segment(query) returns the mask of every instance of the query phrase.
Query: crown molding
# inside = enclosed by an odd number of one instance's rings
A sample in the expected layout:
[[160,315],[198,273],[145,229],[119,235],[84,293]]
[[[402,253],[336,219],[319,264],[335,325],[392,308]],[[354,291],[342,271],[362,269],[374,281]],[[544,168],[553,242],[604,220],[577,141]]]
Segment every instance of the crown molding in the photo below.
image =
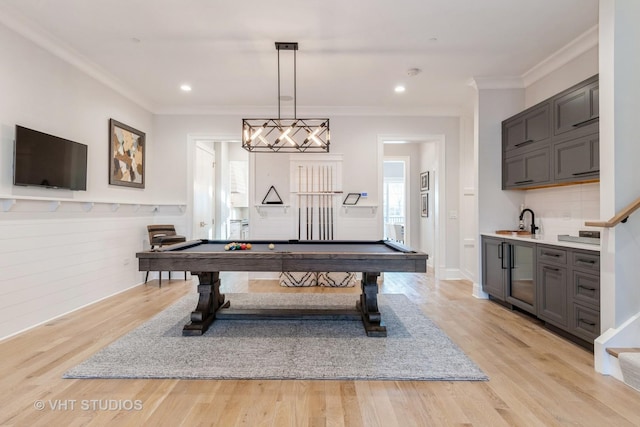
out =
[[[312,117],[343,116],[410,116],[433,117],[458,117],[464,112],[458,107],[423,107],[411,108],[389,107],[347,106],[325,106],[303,107],[298,106],[296,116],[300,118]],[[153,114],[162,115],[218,115],[248,117],[276,117],[277,111],[276,107],[250,106],[204,106],[202,107],[170,107],[157,109]],[[282,118],[291,116],[283,115]]]
[[0,6],[0,22],[16,33],[31,41],[42,48],[49,53],[74,66],[81,71],[117,92],[126,98],[150,112],[154,111],[154,105],[142,95],[133,90],[113,76],[106,72],[100,67],[86,58],[59,39],[44,30],[32,22],[27,20],[21,15],[10,9],[5,5]]
[[477,90],[494,89],[521,89],[525,87],[521,77],[513,76],[492,77],[484,76],[477,76],[469,80],[467,84]]
[[522,79],[526,87],[532,84],[556,70],[587,51],[591,49],[599,44],[599,28],[597,24],[563,47],[533,67],[522,75]]

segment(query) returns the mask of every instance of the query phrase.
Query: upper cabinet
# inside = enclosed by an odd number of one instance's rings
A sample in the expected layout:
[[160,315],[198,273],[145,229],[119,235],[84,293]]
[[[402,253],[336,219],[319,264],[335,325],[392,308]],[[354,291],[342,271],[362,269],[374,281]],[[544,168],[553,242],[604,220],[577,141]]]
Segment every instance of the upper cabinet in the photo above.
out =
[[586,134],[598,131],[599,109],[599,85],[598,76],[595,76],[565,91],[553,98],[554,122],[554,135],[558,136],[569,132],[582,131],[579,133]]
[[503,189],[527,189],[599,180],[599,83],[596,75],[502,122],[502,141]]
[[505,151],[510,152],[514,150],[518,150],[522,151],[532,148],[537,148],[539,144],[547,142],[551,135],[551,124],[550,103],[546,102],[527,110],[503,122],[502,126],[503,138],[503,146]]

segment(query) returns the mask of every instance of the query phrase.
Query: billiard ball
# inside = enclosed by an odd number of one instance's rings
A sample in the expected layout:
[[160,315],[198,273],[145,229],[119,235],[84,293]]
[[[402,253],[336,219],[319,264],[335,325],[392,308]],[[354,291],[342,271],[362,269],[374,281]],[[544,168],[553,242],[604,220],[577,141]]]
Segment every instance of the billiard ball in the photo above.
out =
[[270,243],[268,246],[269,249],[272,250],[276,247],[275,246],[273,243]]
[[227,244],[224,246],[224,250],[226,251],[229,251],[230,250],[230,246],[231,245]]
[[252,244],[251,243],[247,243],[246,245],[246,249],[249,250],[252,248]]
[[243,244],[240,244],[240,248],[241,250],[245,250],[247,249],[247,245],[245,243],[241,243]]

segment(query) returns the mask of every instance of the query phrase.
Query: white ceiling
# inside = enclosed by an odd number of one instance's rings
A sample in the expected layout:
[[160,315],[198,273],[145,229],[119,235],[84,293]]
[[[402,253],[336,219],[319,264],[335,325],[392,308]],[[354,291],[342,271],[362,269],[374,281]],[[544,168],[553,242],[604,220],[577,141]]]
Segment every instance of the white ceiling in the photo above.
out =
[[[598,0],[179,0],[1,0],[0,9],[1,21],[94,74],[156,113],[174,112],[266,110],[276,113],[278,89],[276,41],[300,43],[297,55],[297,111],[379,110],[384,111],[408,111],[412,110],[457,111],[470,106],[472,91],[468,82],[475,77],[499,78],[519,77],[580,36],[594,29],[598,22]],[[293,51],[282,51],[281,56],[281,95],[293,95]],[[293,102],[282,102],[282,117],[291,116]],[[181,83],[191,83],[193,91],[185,94],[178,89]],[[397,84],[404,84],[407,92],[397,95],[393,90]],[[407,69],[416,67],[423,71],[416,76],[408,76]]]

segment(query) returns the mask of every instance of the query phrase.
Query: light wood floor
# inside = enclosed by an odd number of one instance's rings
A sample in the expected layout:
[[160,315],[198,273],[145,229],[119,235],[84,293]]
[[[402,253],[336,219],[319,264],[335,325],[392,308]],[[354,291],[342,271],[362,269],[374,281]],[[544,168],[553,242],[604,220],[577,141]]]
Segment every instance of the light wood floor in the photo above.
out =
[[[161,289],[154,281],[64,317],[0,343],[0,425],[33,426],[125,425],[176,426],[445,426],[640,426],[640,394],[614,379],[594,373],[592,354],[542,328],[529,318],[488,301],[472,298],[470,283],[461,281],[435,281],[432,277],[416,274],[386,274],[381,293],[405,293],[458,344],[491,378],[488,382],[309,381],[115,380],[70,380],[61,378],[63,373],[189,292],[195,292],[193,284],[179,280],[164,281]],[[244,274],[224,274],[223,291],[229,292],[353,292],[359,290],[295,289],[280,288],[272,283],[248,283]],[[46,406],[41,411],[36,408],[41,401]]]

